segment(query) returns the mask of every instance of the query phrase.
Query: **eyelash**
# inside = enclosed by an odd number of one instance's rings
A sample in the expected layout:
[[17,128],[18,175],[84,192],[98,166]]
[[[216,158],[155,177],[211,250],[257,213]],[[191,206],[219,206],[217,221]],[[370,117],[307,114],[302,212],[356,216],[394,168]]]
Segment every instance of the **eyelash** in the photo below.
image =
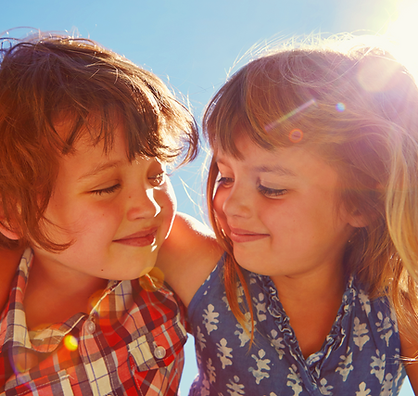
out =
[[[151,177],[149,177],[149,179],[154,186],[160,186],[163,184],[164,184],[166,177],[166,172],[163,171],[155,176]],[[154,181],[155,185],[153,183]]]
[[257,190],[262,194],[268,198],[272,198],[272,199],[280,197],[287,193],[287,189],[274,189],[263,186],[260,183],[257,187]]
[[[96,190],[91,191],[92,194],[100,196],[107,194],[111,194],[116,191],[122,186],[119,183],[114,185],[107,188]],[[161,172],[155,176],[149,177],[150,182],[154,187],[161,186],[165,181],[165,172]]]
[[[274,199],[282,196],[287,193],[287,189],[274,189],[266,187],[258,183],[257,187],[257,191],[268,198]],[[222,185],[227,188],[229,184],[233,183],[233,179],[232,178],[224,177],[220,177],[217,181],[217,185]]]
[[220,185],[221,185],[221,184],[225,186],[226,185],[233,182],[233,179],[231,178],[225,177],[221,177],[217,180],[217,184]]
[[117,184],[110,187],[98,190],[91,191],[92,194],[101,196],[105,194],[110,194],[116,191],[120,188],[121,185],[119,184]]

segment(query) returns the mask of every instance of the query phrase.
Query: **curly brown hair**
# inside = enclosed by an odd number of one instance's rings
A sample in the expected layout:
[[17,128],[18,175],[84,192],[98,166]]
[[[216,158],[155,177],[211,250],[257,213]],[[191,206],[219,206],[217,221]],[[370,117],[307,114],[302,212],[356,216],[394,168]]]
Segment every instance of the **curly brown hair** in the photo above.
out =
[[[0,86],[0,217],[3,226],[18,233],[20,246],[34,244],[48,250],[57,251],[65,249],[67,245],[58,245],[42,232],[41,222],[46,221],[44,213],[49,201],[57,174],[59,157],[71,153],[77,140],[88,132],[93,144],[103,142],[105,152],[112,148],[115,126],[122,120],[127,148],[127,156],[131,161],[137,156],[157,157],[165,162],[181,158],[183,163],[192,160],[198,153],[198,132],[194,118],[186,107],[179,102],[163,82],[155,75],[113,52],[90,40],[55,34],[40,33],[35,37],[16,41],[7,47],[8,40],[4,39],[1,47]],[[57,133],[55,126],[63,120],[69,121],[71,126],[65,137]],[[0,246],[12,248],[16,243],[0,234]]]

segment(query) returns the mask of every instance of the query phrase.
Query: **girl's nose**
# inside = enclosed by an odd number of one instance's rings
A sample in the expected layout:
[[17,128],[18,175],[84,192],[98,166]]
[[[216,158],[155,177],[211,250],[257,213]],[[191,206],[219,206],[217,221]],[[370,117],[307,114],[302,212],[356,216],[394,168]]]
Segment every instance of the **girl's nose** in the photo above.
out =
[[223,204],[223,210],[226,215],[231,217],[234,216],[249,218],[251,215],[251,196],[250,192],[245,190],[246,189],[236,183],[230,190],[228,195],[225,200]]
[[131,221],[143,218],[152,218],[157,216],[161,211],[161,207],[156,200],[154,194],[155,193],[153,188],[147,188],[149,189],[142,188],[138,188],[138,192],[129,196],[129,208],[127,214],[127,218]]

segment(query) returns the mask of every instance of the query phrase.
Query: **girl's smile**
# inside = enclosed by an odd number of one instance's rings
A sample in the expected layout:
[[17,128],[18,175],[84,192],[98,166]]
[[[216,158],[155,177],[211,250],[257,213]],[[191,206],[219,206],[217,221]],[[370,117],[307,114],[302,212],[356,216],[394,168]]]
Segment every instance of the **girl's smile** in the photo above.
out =
[[214,201],[214,208],[223,229],[233,243],[234,256],[241,266],[251,271],[271,276],[274,281],[283,276],[293,276],[317,272],[326,269],[330,275],[341,269],[343,250],[356,224],[354,216],[350,215],[338,201],[338,173],[317,156],[303,148],[293,147],[268,151],[256,145],[247,137],[239,137],[236,143],[243,159],[236,158],[221,150],[217,152],[217,163],[220,175]]
[[255,241],[264,238],[269,237],[269,235],[267,234],[262,234],[249,231],[229,226],[230,234],[229,236],[234,243],[242,243]]

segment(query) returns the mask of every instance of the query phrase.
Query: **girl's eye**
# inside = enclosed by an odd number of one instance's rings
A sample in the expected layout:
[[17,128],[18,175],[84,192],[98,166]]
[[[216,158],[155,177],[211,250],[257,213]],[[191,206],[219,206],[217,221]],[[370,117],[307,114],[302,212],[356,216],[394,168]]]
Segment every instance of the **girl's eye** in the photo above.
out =
[[288,192],[287,191],[286,189],[275,189],[266,187],[260,184],[257,187],[257,189],[260,193],[268,198],[275,199],[279,198]]
[[121,186],[119,183],[114,185],[103,189],[95,190],[91,191],[92,194],[101,196],[106,194],[110,194],[118,190]]
[[224,187],[228,187],[232,185],[234,181],[234,179],[233,178],[225,177],[221,177],[217,180],[217,184],[218,186],[222,185]]
[[152,185],[157,187],[158,186],[162,186],[160,185],[164,184],[166,177],[166,173],[164,172],[162,172],[154,176],[152,176],[148,178],[151,184]]

